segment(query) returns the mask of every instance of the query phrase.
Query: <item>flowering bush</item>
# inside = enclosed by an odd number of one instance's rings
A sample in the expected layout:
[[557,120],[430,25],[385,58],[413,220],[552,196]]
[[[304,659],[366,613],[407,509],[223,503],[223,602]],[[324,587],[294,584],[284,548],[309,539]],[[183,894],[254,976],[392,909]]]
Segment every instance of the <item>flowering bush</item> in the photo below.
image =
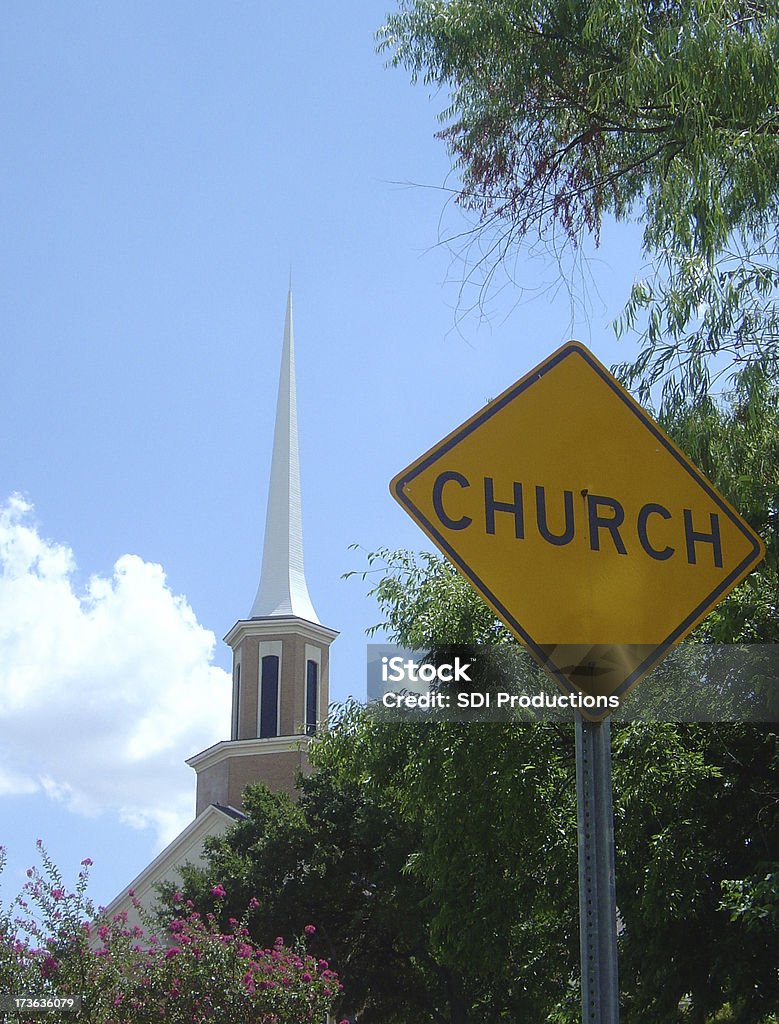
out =
[[[290,948],[280,936],[266,949],[255,946],[243,921],[232,920],[228,932],[220,932],[215,915],[200,916],[189,903],[161,937],[151,934],[152,923],[144,920],[148,930],[128,926],[126,913],[110,918],[96,912],[86,895],[90,860],[84,860],[74,892],[68,892],[60,875],[39,842],[44,872],[30,868],[23,891],[5,911],[0,903],[0,992],[14,994],[82,996],[83,1009],[67,1020],[112,1024],[228,1022],[235,1024],[320,1024],[330,1009],[341,986],[326,962],[307,955],[301,942]],[[26,1016],[26,1021],[51,1023],[59,1015],[48,1012],[45,1017]],[[227,892],[220,884],[212,892],[220,900]],[[0,871],[4,864],[4,853],[0,847]]]

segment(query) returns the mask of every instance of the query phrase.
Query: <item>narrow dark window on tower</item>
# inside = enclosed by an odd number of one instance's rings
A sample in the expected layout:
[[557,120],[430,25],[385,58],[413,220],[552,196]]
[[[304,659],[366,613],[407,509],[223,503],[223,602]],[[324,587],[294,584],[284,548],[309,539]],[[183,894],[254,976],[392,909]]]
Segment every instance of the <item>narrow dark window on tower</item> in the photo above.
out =
[[239,737],[240,717],[240,663],[235,668],[234,694],[232,735],[232,739],[236,741]]
[[262,658],[261,669],[260,715],[259,732],[261,738],[278,736],[279,657],[275,655],[269,655]]
[[316,732],[317,716],[318,673],[319,667],[317,662],[312,660],[307,660],[306,687],[306,712],[305,731],[307,735],[312,735]]

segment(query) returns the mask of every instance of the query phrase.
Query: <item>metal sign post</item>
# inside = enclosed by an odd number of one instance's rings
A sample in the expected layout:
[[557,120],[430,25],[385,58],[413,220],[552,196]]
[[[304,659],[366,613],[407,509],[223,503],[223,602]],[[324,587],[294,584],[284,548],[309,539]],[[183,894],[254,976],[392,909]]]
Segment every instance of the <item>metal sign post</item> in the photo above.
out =
[[576,766],[581,966],[583,1024],[619,1024],[617,950],[617,932],[610,725],[609,719],[602,722],[588,721],[576,714]]

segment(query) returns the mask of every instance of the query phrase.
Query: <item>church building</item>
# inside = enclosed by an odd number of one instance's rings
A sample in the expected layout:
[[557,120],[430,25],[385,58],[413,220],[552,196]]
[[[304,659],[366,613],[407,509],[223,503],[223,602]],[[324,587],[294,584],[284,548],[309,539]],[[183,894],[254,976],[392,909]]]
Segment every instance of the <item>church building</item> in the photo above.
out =
[[291,288],[288,293],[260,580],[256,596],[248,617],[237,621],[224,639],[233,650],[231,736],[190,757],[186,763],[197,772],[195,818],[106,909],[112,914],[127,910],[129,923],[138,923],[130,892],[150,911],[156,902],[156,885],[163,881],[178,881],[178,867],[202,862],[204,838],[221,833],[242,816],[242,792],[249,783],[263,782],[272,790],[294,794],[297,775],[308,771],[307,744],[326,719],[329,693],[329,648],[338,633],[320,623],[310,597],[304,571],[292,301]]

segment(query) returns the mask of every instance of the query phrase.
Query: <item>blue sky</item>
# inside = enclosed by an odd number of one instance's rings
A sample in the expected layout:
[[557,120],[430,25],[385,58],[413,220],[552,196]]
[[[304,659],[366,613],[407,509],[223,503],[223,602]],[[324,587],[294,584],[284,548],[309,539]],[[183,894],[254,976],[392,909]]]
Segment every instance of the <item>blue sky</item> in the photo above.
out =
[[392,476],[571,336],[586,342],[607,365],[632,353],[609,327],[640,268],[636,229],[608,225],[601,248],[563,260],[569,285],[560,285],[558,263],[542,254],[516,254],[508,276],[499,274],[480,316],[477,285],[460,288],[467,268],[441,240],[471,227],[448,200],[456,181],[435,130],[447,97],[416,85],[374,53],[374,38],[390,0],[317,4],[198,0],[123,3],[7,0],[0,11],[2,154],[0,307],[5,358],[0,381],[0,737],[0,842],[10,849],[4,896],[19,888],[40,836],[70,880],[86,855],[94,859],[92,896],[107,903],[193,815],[194,775],[183,759],[229,734],[229,651],[220,639],[249,609],[257,586],[287,281],[293,275],[306,559],[309,588],[322,622],[342,632],[332,651],[331,690],[335,700],[365,693],[365,631],[379,616],[362,583],[340,575],[366,565],[348,545],[424,548],[426,540],[388,495]]

